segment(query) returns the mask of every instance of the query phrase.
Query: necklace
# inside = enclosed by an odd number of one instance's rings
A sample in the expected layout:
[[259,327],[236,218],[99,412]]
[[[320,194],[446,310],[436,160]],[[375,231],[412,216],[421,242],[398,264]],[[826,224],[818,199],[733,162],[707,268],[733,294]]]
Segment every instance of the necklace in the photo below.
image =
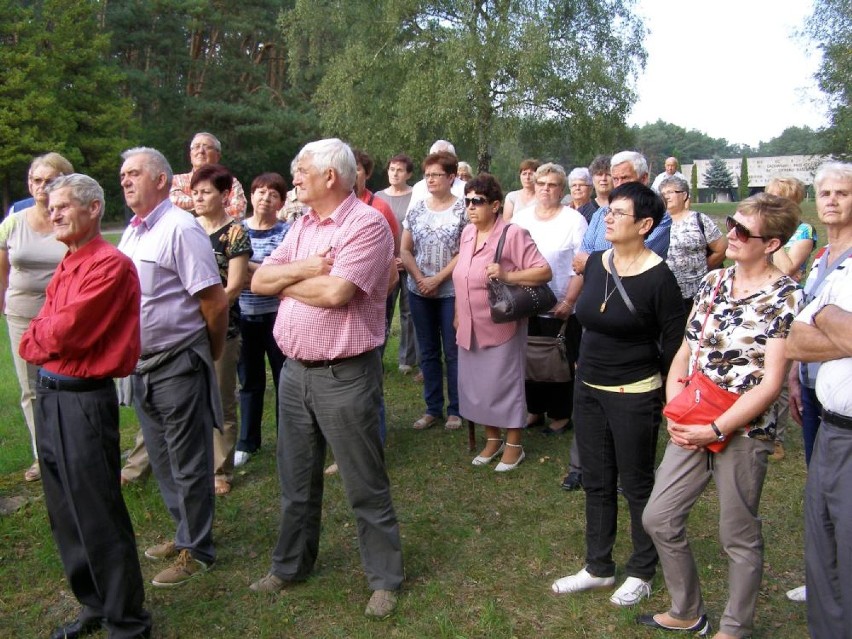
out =
[[[745,287],[746,282],[742,281],[746,278],[738,278],[738,287],[743,295],[749,295],[754,290],[758,290],[775,275],[775,268],[770,267],[765,274],[756,279],[756,281],[752,283],[748,283],[748,288]],[[737,278],[736,271],[735,273],[735,278]]]
[[[616,285],[612,292],[608,292],[608,286],[610,275],[607,271],[607,275],[605,281],[605,292],[603,301],[599,308],[600,314],[605,312],[608,301],[618,289]],[[627,273],[638,260],[645,255],[644,249],[628,266],[625,270]],[[614,260],[612,266],[614,270],[615,268]]]

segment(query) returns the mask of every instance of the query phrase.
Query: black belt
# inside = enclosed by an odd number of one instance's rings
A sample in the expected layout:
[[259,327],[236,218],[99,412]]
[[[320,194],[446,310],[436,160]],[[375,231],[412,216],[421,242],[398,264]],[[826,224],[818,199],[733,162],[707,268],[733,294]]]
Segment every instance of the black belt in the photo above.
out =
[[107,387],[113,383],[112,378],[65,378],[61,379],[48,376],[41,373],[38,376],[38,387],[51,390],[81,392],[96,390]]
[[825,409],[823,409],[823,420],[827,423],[842,428],[852,430],[852,417],[845,416]]
[[313,368],[326,368],[349,361],[354,357],[348,357],[346,358],[341,358],[325,360],[303,360],[292,358],[297,362],[306,368],[312,369]]

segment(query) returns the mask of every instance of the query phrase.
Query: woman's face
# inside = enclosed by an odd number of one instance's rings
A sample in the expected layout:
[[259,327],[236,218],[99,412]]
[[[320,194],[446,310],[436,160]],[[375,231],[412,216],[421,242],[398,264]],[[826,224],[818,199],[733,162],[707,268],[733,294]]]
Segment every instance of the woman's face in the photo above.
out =
[[660,193],[666,203],[667,209],[670,213],[679,213],[685,210],[686,206],[686,201],[688,197],[686,191],[677,189],[675,186],[666,186]]
[[636,242],[642,243],[644,239],[643,230],[643,220],[636,220],[634,212],[634,206],[632,201],[628,199],[617,199],[611,203],[604,218],[605,226],[605,239],[616,246]]
[[220,217],[224,212],[224,207],[227,191],[222,192],[218,191],[210,181],[205,180],[197,183],[192,190],[192,196],[195,213],[199,216],[214,218]]
[[391,162],[387,171],[389,184],[396,187],[404,185],[411,177],[411,172],[407,171],[406,165],[401,162]]
[[266,186],[260,186],[251,193],[251,199],[253,210],[255,215],[266,218],[273,216],[281,209],[283,202],[280,194],[276,189]]
[[486,227],[492,224],[496,219],[500,206],[500,202],[488,202],[487,198],[483,195],[474,191],[465,194],[464,200],[467,214],[471,223],[478,227]]
[[425,167],[424,176],[429,193],[433,196],[441,197],[449,194],[452,185],[456,175],[446,173],[440,164],[430,164]]
[[47,206],[48,196],[45,189],[53,180],[59,176],[59,172],[52,168],[46,165],[40,164],[31,169],[28,175],[28,188],[30,193],[37,203]]
[[748,264],[753,264],[767,259],[767,241],[762,236],[759,217],[755,215],[745,215],[738,211],[732,217],[735,223],[727,232],[728,246],[726,253],[726,257],[739,263]]
[[613,189],[613,181],[610,172],[601,172],[593,175],[593,183],[596,195],[599,197],[606,197]]
[[553,173],[547,173],[536,178],[535,185],[536,198],[539,204],[547,208],[551,208],[558,205],[563,196],[564,190],[564,183],[560,175]]
[[575,209],[585,204],[591,200],[592,187],[583,180],[574,180],[570,185],[570,190],[572,201]]
[[520,172],[520,178],[521,184],[523,189],[532,190],[535,186],[535,171],[531,169],[526,169]]

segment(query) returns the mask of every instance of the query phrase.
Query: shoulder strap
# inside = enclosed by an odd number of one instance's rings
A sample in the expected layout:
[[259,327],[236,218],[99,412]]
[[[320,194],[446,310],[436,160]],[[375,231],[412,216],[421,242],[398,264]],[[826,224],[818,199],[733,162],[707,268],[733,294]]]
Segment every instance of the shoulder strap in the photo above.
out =
[[707,243],[707,238],[705,228],[702,217],[701,212],[695,211],[697,223],[703,239],[706,245]]
[[621,279],[616,270],[614,262],[614,251],[610,250],[610,254],[608,259],[608,263],[613,280],[625,304],[632,315],[637,316],[637,312],[635,307],[629,297],[621,281]]
[[370,206],[372,206],[375,196],[374,192],[373,194],[372,192],[370,195],[369,201],[366,203]]
[[807,297],[807,303],[817,296],[821,290],[824,282],[828,275],[839,266],[843,264],[852,254],[852,247],[846,249],[842,254],[832,261],[831,260],[830,247],[826,247],[825,252],[820,256],[820,260],[818,265],[817,278]]
[[495,253],[495,263],[499,263],[501,258],[506,235],[509,227],[512,224],[506,224],[503,230],[499,241],[498,242]]
[[704,321],[702,325],[701,332],[698,339],[694,367],[693,365],[693,370],[697,370],[700,351],[704,333],[717,295],[721,286],[724,276],[728,272],[728,268],[720,271],[717,283],[711,296]]

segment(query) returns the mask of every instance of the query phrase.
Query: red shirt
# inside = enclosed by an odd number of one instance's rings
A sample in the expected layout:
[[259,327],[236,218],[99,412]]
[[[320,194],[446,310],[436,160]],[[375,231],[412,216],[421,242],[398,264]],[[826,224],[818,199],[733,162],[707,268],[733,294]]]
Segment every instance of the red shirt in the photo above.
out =
[[360,199],[365,203],[379,211],[387,221],[390,227],[394,238],[400,237],[400,232],[399,224],[389,204],[382,199],[377,197],[369,190],[365,189]]
[[275,339],[285,356],[305,360],[320,360],[353,357],[380,346],[385,338],[385,309],[388,277],[393,257],[393,239],[389,229],[376,210],[363,204],[352,192],[330,216],[323,220],[311,209],[296,221],[281,243],[263,263],[268,264],[283,264],[307,258],[331,246],[334,262],[330,275],[348,280],[358,288],[350,302],[340,308],[325,308],[312,306],[288,297],[282,298],[273,332]]
[[46,300],[41,310],[22,337],[18,353],[23,359],[48,371],[62,375],[87,378],[125,377],[134,370],[141,351],[140,334],[140,285],[134,263],[101,237],[97,236],[77,251],[67,253],[58,267],[46,290]]

